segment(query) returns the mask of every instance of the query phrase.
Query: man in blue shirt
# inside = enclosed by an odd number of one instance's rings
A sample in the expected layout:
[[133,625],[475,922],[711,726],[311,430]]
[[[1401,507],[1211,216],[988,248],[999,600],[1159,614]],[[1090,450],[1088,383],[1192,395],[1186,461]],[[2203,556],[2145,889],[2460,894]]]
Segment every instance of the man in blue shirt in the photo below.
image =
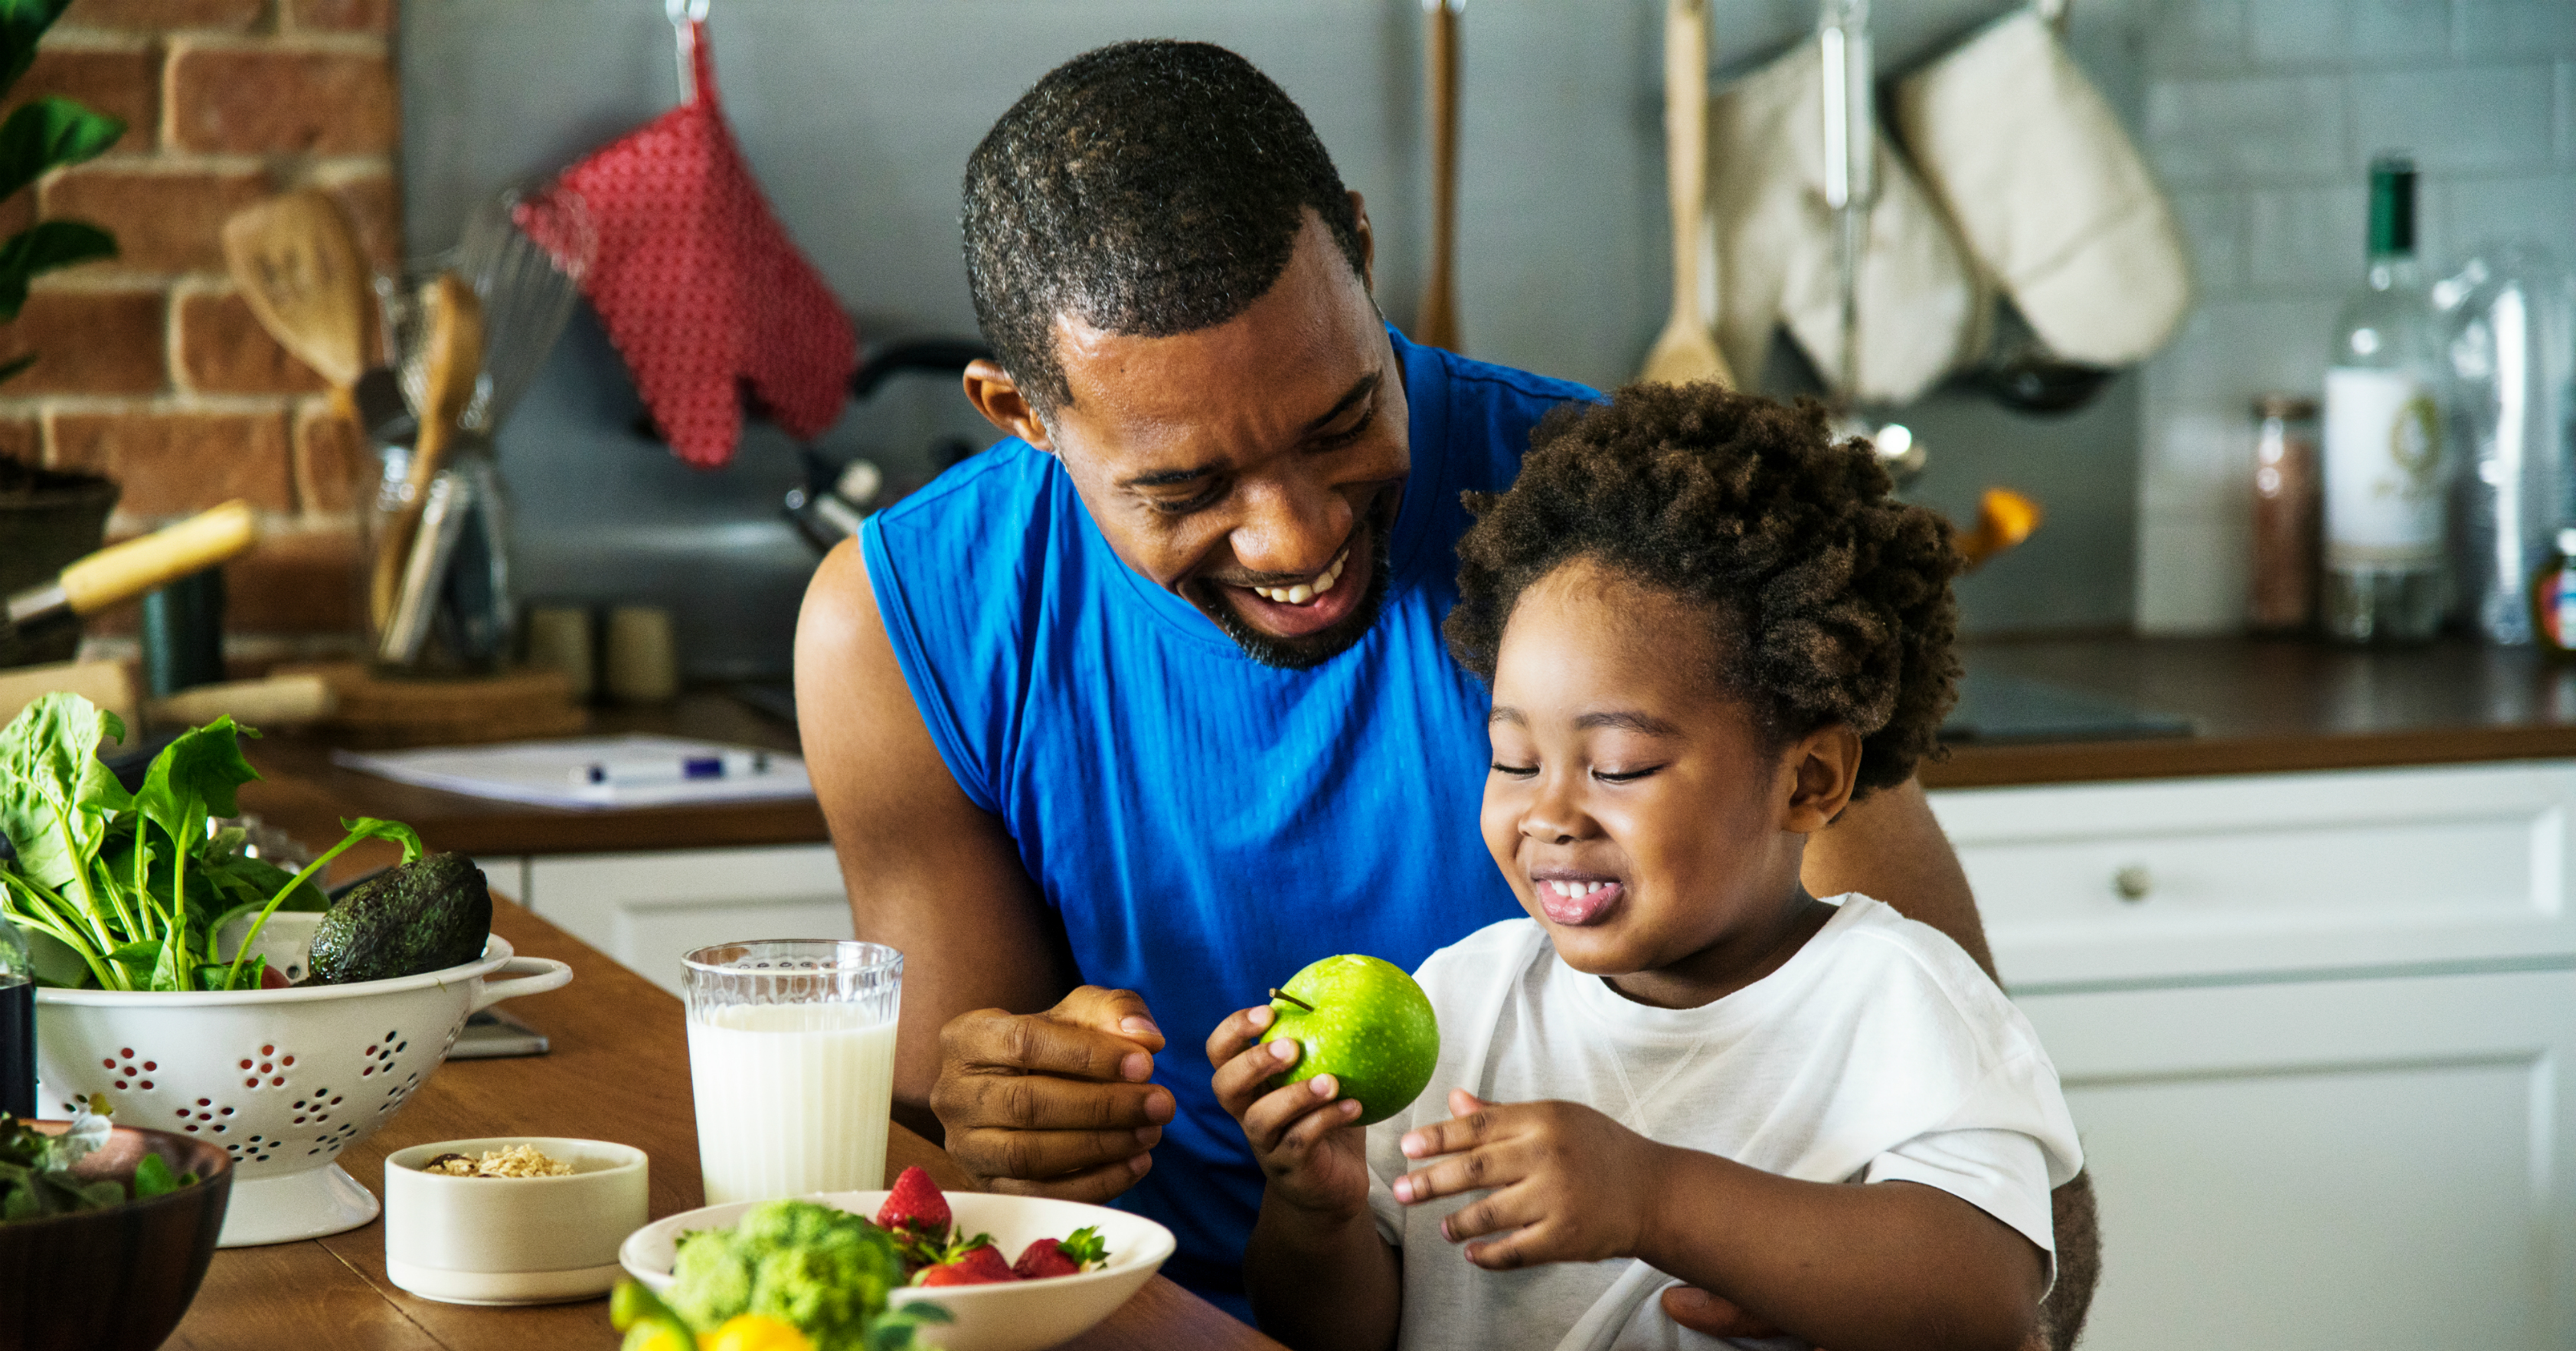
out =
[[[1539,417],[1593,391],[1411,345],[1384,324],[1369,293],[1370,223],[1293,101],[1238,56],[1203,44],[1153,42],[1108,47],[1059,66],[1004,116],[971,158],[965,182],[965,251],[980,324],[996,358],[968,370],[966,393],[1008,438],[877,517],[818,571],[799,623],[797,680],[808,760],[841,860],[859,933],[907,953],[895,1113],[992,1188],[1124,1204],[1170,1225],[1182,1245],[1166,1272],[1240,1312],[1239,1262],[1263,1186],[1238,1132],[1211,1096],[1201,1044],[1213,1025],[1318,957],[1356,950],[1404,965],[1518,908],[1476,834],[1486,764],[1485,691],[1447,658],[1437,626],[1452,602],[1462,493],[1507,487]],[[1809,846],[1805,877],[1816,895],[1865,890],[1986,957],[1968,888],[1916,785],[1858,806]],[[2060,1240],[2060,1296],[2077,1320],[2089,1288],[2089,1209]],[[1674,1317],[1713,1332],[1758,1332],[1712,1295],[1676,1292]]]

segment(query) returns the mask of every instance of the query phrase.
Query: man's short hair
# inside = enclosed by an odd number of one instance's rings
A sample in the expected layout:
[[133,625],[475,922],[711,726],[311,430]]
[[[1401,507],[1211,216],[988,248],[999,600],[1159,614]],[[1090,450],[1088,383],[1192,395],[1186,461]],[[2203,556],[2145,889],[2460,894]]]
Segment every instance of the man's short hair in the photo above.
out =
[[1320,216],[1355,272],[1365,274],[1356,215],[1332,161],[1302,111],[1279,86],[1236,53],[1205,43],[1155,40],[1119,43],[1080,55],[1051,71],[1001,117],[970,157],[963,182],[963,247],[979,327],[998,360],[1041,414],[1072,400],[1053,337],[1058,314],[1112,333],[1162,337],[1216,326],[1238,315],[1269,290],[1287,265],[1309,207]]

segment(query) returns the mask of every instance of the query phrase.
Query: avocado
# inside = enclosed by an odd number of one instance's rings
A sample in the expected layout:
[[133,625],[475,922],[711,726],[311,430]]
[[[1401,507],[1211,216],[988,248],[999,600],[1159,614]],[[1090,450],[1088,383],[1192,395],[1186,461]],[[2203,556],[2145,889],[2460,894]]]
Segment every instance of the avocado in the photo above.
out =
[[310,949],[310,984],[344,984],[422,974],[472,961],[482,953],[490,927],[492,906],[484,874],[467,856],[451,852],[430,854],[371,877],[335,903],[318,924]]

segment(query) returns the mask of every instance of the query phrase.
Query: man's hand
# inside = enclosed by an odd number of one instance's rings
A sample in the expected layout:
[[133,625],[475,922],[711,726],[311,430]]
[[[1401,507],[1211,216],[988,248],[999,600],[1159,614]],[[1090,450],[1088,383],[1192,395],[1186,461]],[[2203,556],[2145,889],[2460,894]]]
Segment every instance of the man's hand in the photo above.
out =
[[1464,1256],[1481,1267],[1502,1271],[1544,1262],[1593,1261],[1639,1254],[1658,1200],[1657,1161],[1665,1149],[1594,1109],[1562,1101],[1491,1106],[1459,1088],[1448,1097],[1453,1118],[1406,1134],[1400,1145],[1408,1159],[1438,1159],[1392,1184],[1396,1199],[1406,1205],[1483,1189],[1489,1194],[1451,1215],[1443,1224],[1443,1235],[1454,1243],[1505,1231],[1505,1237],[1467,1246]]
[[1345,1128],[1361,1111],[1358,1100],[1339,1097],[1337,1076],[1323,1074],[1271,1091],[1265,1083],[1294,1064],[1302,1048],[1292,1039],[1254,1044],[1277,1016],[1266,1004],[1229,1015],[1211,1034],[1205,1047],[1215,1070],[1211,1085],[1220,1103],[1241,1126],[1266,1179],[1269,1195],[1297,1210],[1332,1223],[1346,1222],[1367,1207],[1369,1180],[1363,1132]]
[[997,1008],[970,1012],[951,1019],[941,1030],[939,1073],[930,1096],[950,1157],[992,1191],[1101,1203],[1123,1192],[1150,1168],[1152,1147],[1176,1109],[1171,1092],[1148,1082],[1163,1038],[1137,994],[1083,985],[1042,1015],[1013,1015]]

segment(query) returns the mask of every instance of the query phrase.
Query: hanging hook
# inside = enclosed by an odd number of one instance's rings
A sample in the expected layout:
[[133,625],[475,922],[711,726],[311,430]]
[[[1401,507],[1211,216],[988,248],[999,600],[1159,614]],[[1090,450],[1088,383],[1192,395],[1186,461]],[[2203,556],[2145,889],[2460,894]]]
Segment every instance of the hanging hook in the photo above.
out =
[[696,102],[697,92],[694,71],[694,58],[696,43],[696,25],[706,20],[712,0],[666,0],[666,12],[675,32],[678,87],[684,104]]

